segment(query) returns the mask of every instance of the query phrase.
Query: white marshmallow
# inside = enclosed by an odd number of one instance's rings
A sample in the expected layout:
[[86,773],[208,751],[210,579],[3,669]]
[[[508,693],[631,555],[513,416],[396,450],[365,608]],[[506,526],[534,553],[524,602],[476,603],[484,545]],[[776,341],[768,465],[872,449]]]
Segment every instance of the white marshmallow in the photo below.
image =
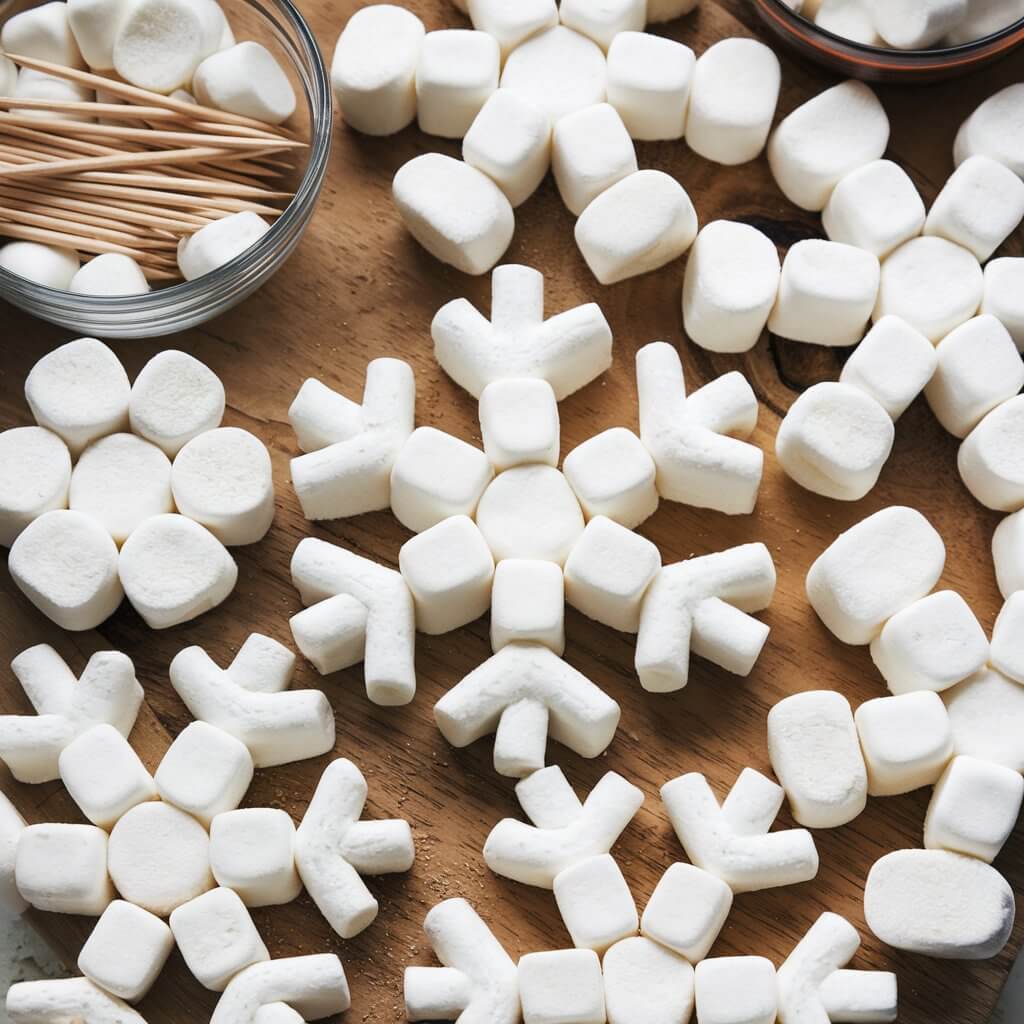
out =
[[1016,513],[1004,518],[995,529],[992,541],[992,549],[995,574],[1000,591],[1005,600],[1016,590],[1024,589],[1024,515]]
[[303,655],[310,660],[321,674],[325,675],[350,667],[364,659],[368,608],[361,602],[348,594],[339,594],[316,603],[292,617],[289,622],[295,644]]
[[702,657],[735,675],[746,676],[751,672],[767,640],[770,627],[752,618],[750,613],[767,609],[775,592],[776,574],[770,554],[763,544],[755,543],[665,566],[653,580],[643,600],[634,664],[642,686],[650,692],[673,692],[687,686],[691,653]]
[[674,178],[658,170],[640,170],[625,177],[592,201],[577,221],[575,232],[576,242],[588,266],[600,283],[607,285],[654,270],[679,257],[690,247],[698,231],[697,215],[688,194]]
[[641,440],[656,462],[657,488],[661,498],[733,514],[749,514],[755,506],[763,468],[763,452],[741,439],[751,436],[756,425],[758,404],[751,387],[739,372],[728,373],[687,396],[680,354],[668,343],[656,342],[639,349],[636,359]]
[[467,0],[465,6],[475,28],[492,36],[500,43],[502,61],[506,59],[510,53],[532,36],[543,30],[553,27],[558,24],[559,14],[555,0],[521,0],[512,6],[500,0]]
[[945,548],[941,538],[921,513],[903,506],[891,506],[873,514],[840,535],[813,564],[807,575],[806,588],[809,601],[827,628],[843,642],[858,645],[868,644],[877,636],[888,619],[930,592],[941,575],[945,561]]
[[565,828],[583,814],[583,805],[559,766],[553,765],[539,770],[517,782],[515,786],[516,796],[525,814],[536,827],[543,829]]
[[226,670],[226,674],[231,681],[253,692],[276,693],[287,690],[290,684],[295,664],[295,656],[290,650],[275,640],[254,632],[246,638],[235,657]]
[[258,215],[250,211],[243,211],[228,215],[205,225],[193,234],[180,240],[177,253],[178,264],[183,277],[190,281],[212,272],[229,263],[248,250],[270,231],[271,225]]
[[222,992],[234,976],[251,965],[269,960],[269,954],[240,896],[230,888],[217,887],[177,907],[170,915],[170,929],[188,968],[203,986],[215,992]]
[[978,859],[946,851],[906,849],[888,854],[875,863],[868,874],[864,895],[864,914],[869,928],[882,941],[895,948],[943,959],[974,960],[990,958],[1000,952],[1008,940],[1014,920],[1014,899],[1012,890],[1000,873]]
[[623,428],[612,428],[591,438],[576,448],[567,456],[563,467],[566,478],[575,492],[587,519],[599,516],[607,517],[629,528],[636,527],[656,511],[659,499],[655,484],[656,469],[653,460],[636,435]]
[[494,381],[513,378],[542,378],[549,383],[559,401],[592,381],[611,366],[612,334],[607,322],[595,302],[583,305],[544,320],[544,275],[528,267],[511,264],[495,268],[492,275],[492,307],[489,321],[465,299],[457,299],[440,308],[431,325],[435,358],[448,375],[475,397],[480,398],[485,387]]
[[658,882],[644,911],[640,927],[643,935],[674,951],[691,963],[697,963],[706,957],[724,925],[732,906],[733,894],[728,884],[709,872],[690,864],[676,863],[669,867]]
[[260,1006],[253,1017],[253,1024],[303,1024],[303,1019],[301,1015],[287,1004],[282,1002],[275,1002]]
[[210,867],[218,885],[234,890],[247,907],[275,906],[290,902],[296,898],[302,888],[292,851],[297,829],[287,812],[277,809],[256,807],[227,811],[219,814],[211,821],[209,853]]
[[818,27],[841,37],[863,45],[874,46],[885,45],[877,32],[871,12],[864,0],[823,0],[814,17],[815,23]]
[[48,823],[28,826],[21,833],[18,841],[15,864],[15,879],[20,896],[36,909],[54,913],[99,916],[115,896],[107,871],[108,837],[104,831],[96,826]]
[[[45,285],[65,290],[69,288],[70,280],[79,268],[79,255],[71,250],[29,242],[14,242],[4,247],[4,259],[11,258],[12,264],[7,269]],[[13,94],[17,98],[57,101],[88,102],[94,100],[97,94],[81,85],[53,75],[25,67],[19,71]],[[88,122],[93,119],[82,113],[67,113],[62,115],[56,111],[35,109],[20,112],[27,116],[41,120],[50,120],[62,117],[67,120]]]
[[427,33],[421,42],[416,73],[417,117],[420,130],[428,134],[449,138],[463,138],[486,101],[498,87],[501,57],[498,41],[485,32],[460,29],[447,29]]
[[[219,668],[200,646],[183,649],[170,664],[170,678],[172,685],[195,718],[227,731],[246,745],[257,767],[270,767],[325,753],[333,748],[335,735],[333,710],[325,695],[317,690],[282,690],[275,692],[260,691],[237,673]],[[289,676],[294,661],[289,651]]]
[[0,269],[48,288],[68,290],[80,267],[78,254],[72,250],[25,241],[13,241],[0,246]]
[[62,1021],[86,1019],[97,1024],[146,1024],[145,1019],[123,1002],[108,994],[86,978],[55,979],[16,983],[8,990],[5,1010],[12,1024],[58,1024]]
[[967,0],[882,0],[869,0],[874,23],[880,36],[892,47],[905,50],[922,49],[934,45],[961,22],[967,11]]
[[943,694],[953,732],[955,754],[973,756],[1000,764],[1019,772],[1024,772],[1024,687],[992,669],[984,669]]
[[519,206],[534,193],[546,174],[551,162],[551,125],[546,113],[513,90],[499,88],[488,98],[466,132],[463,141],[462,154],[464,162],[489,176],[502,190],[513,207]]
[[618,112],[631,136],[635,140],[672,140],[683,138],[696,57],[692,50],[684,44],[641,31],[620,32],[612,41],[607,53],[607,100]]
[[437,259],[467,274],[480,275],[491,269],[506,251],[513,236],[515,224],[512,208],[504,193],[487,175],[466,163],[438,153],[428,153],[414,158],[398,169],[393,181],[393,197],[403,222],[414,239]]
[[136,528],[122,547],[118,563],[118,571],[125,595],[147,625],[155,629],[163,629],[191,620],[222,603],[231,594],[237,580],[237,565],[222,544],[204,527],[183,515],[165,514],[147,519]]
[[890,314],[899,316],[936,344],[952,330],[975,315],[981,302],[983,291],[983,275],[976,259],[967,249],[931,235],[912,239],[895,250],[885,259],[881,272],[877,303],[873,315],[875,322]]
[[1003,323],[1020,351],[1024,351],[1024,258],[1014,257],[1002,257],[988,262],[984,269],[984,290],[980,313],[994,315]]
[[839,379],[841,383],[861,390],[882,406],[894,422],[902,415],[931,379],[937,365],[937,357],[930,341],[912,326],[895,316],[885,316],[874,324],[843,366]]
[[69,291],[79,294],[103,296],[121,296],[145,294],[150,291],[150,287],[142,270],[132,257],[115,253],[104,253],[92,258],[76,272],[69,285]]
[[696,965],[694,981],[697,1017],[701,1024],[774,1024],[777,1010],[776,971],[771,961],[761,956],[734,956],[705,959]]
[[208,26],[202,5],[186,0],[136,0],[115,37],[112,56],[114,68],[122,79],[138,87],[166,94],[188,86],[197,67],[215,48],[208,39]]
[[1010,594],[997,617],[993,628],[990,660],[991,666],[1015,682],[1024,682],[1024,646],[1021,642],[1024,611],[1024,595],[1015,592]]
[[525,884],[547,889],[553,888],[554,878],[567,868],[589,858],[608,853],[644,801],[643,792],[613,771],[602,777],[592,790],[581,810],[572,820],[555,827],[531,826],[515,819],[503,819],[490,832],[484,848],[484,859],[490,869],[497,874]]
[[1024,419],[1024,397],[1017,396],[1004,402],[987,414],[965,439],[958,454],[958,465],[961,477],[970,492],[986,507],[1003,511],[1014,512],[1024,506],[1024,474],[1022,470],[1020,449],[1017,442]]
[[6,795],[0,793],[0,910],[12,918],[24,912],[28,905],[18,891],[16,881],[16,855],[18,842],[22,833],[27,826],[25,821]]
[[589,949],[601,954],[621,939],[637,934],[639,920],[634,900],[622,872],[612,856],[606,853],[578,862],[561,871],[553,880],[553,890],[557,906],[575,947]]
[[488,459],[498,473],[518,465],[541,463],[553,466],[557,465],[560,447],[560,424],[556,396],[547,380],[532,378],[494,380],[483,389],[479,403],[479,416],[483,446]]
[[559,25],[538,33],[516,48],[508,57],[500,81],[501,87],[516,91],[533,104],[546,112],[552,124],[567,114],[604,101],[606,97],[606,60],[601,48],[587,37],[565,26]]
[[[302,384],[288,411],[288,418],[296,435],[299,448],[305,453],[311,453],[355,437],[364,429],[364,407],[330,388],[315,378],[308,378]],[[399,360],[373,360],[367,367],[367,383],[378,373],[387,370],[389,379],[393,374],[391,396],[386,389],[381,389],[381,399],[394,397],[394,392],[405,390],[399,386],[403,377],[414,384],[409,366]],[[381,400],[377,418],[382,418],[388,414],[390,408]]]
[[965,16],[948,32],[946,37],[950,44],[957,45],[973,42],[995,33],[1009,26],[1024,16],[1024,5],[1018,0],[967,0]]
[[731,38],[717,41],[700,56],[694,68],[686,127],[686,142],[693,151],[709,160],[726,165],[736,165],[755,159],[764,147],[775,111],[781,82],[781,67],[775,53],[762,43],[750,38]]
[[69,22],[69,5],[55,0],[23,11],[10,17],[5,23],[0,34],[0,45],[6,52],[73,68],[85,68],[85,63]]
[[1003,88],[986,99],[966,118],[959,130],[954,143],[954,162],[958,165],[974,155],[986,155],[1006,165],[1020,177],[1024,177],[1024,144],[1021,140],[1020,127],[1022,123],[1022,100],[1024,96],[1024,83],[1016,83]]
[[699,0],[648,0],[647,17],[648,23],[660,23],[680,17],[692,11],[697,7]]
[[59,435],[69,447],[73,458],[77,457],[89,443],[103,436],[127,429],[130,386],[127,375],[115,354],[103,343],[91,338],[81,338],[54,349],[35,364],[25,381],[25,396],[37,423]]
[[889,121],[874,92],[860,81],[847,80],[822,92],[793,111],[778,125],[768,144],[768,159],[775,180],[787,198],[802,209],[814,211],[824,209],[836,185],[849,173],[882,157],[889,140]]
[[565,644],[564,613],[565,596],[562,570],[558,566],[548,561],[520,559],[505,559],[495,568],[491,606],[490,634],[492,649],[496,652],[512,643],[539,643],[549,648],[557,655],[563,655]]
[[562,24],[592,39],[607,53],[617,36],[626,32],[642,32],[646,22],[646,0],[603,0],[599,4],[585,0],[562,0],[559,10],[559,16]]
[[66,10],[68,24],[81,54],[91,71],[109,71],[114,69],[113,49],[116,38],[132,7],[130,0],[68,0]]
[[693,1011],[694,971],[688,962],[646,938],[633,937],[617,942],[603,957],[603,968],[606,1010],[609,1024],[687,1024]]
[[174,948],[174,937],[166,923],[147,911],[123,900],[115,900],[105,910],[82,948],[77,964],[80,971],[93,983],[113,995],[132,1002],[142,998],[154,984]]
[[773,770],[786,791],[794,819],[806,827],[831,828],[840,826],[856,818],[865,808],[868,789],[868,778],[852,713],[845,697],[833,691],[818,690],[796,694],[777,703],[768,714],[768,750]]
[[60,437],[45,428],[31,426],[12,428],[0,433],[0,545],[9,547],[15,539],[32,521],[50,510],[66,508],[71,474],[71,458],[66,446]]
[[527,954],[520,958],[518,968],[518,981],[524,1024],[602,1024],[606,1019],[606,1014],[601,966],[597,953],[591,950],[572,949]]
[[839,969],[828,975],[819,988],[821,1004],[829,1020],[836,1022],[846,1021],[883,1024],[896,1021],[898,1016],[898,994],[897,975],[889,972],[852,970]]
[[244,41],[207,57],[196,69],[192,81],[192,90],[199,103],[225,111],[256,119],[271,124],[280,124],[292,116],[296,107],[296,97],[289,79],[273,55],[262,44],[252,41]]

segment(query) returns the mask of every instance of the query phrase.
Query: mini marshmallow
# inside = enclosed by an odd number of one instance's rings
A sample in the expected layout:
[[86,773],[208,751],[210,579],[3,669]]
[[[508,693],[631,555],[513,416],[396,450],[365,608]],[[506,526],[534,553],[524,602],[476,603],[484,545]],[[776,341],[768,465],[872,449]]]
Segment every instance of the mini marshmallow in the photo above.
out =
[[125,595],[149,627],[163,629],[191,620],[222,603],[234,589],[238,573],[237,565],[219,540],[201,525],[182,515],[166,514],[147,519],[134,530],[122,547],[118,562],[118,571]]
[[815,211],[824,209],[835,187],[847,174],[882,157],[889,140],[889,121],[874,92],[860,81],[847,80],[822,92],[793,111],[778,125],[768,144],[768,160],[776,182],[787,198],[802,209]]
[[717,163],[735,165],[753,160],[764,148],[776,107],[781,81],[781,67],[775,53],[761,42],[747,38],[729,38],[717,42],[707,49],[697,61],[693,74],[686,128],[686,142],[694,152]]
[[596,4],[583,0],[562,0],[559,10],[559,16],[562,24],[592,39],[607,53],[618,35],[627,32],[642,33],[646,20],[646,0],[609,0]]
[[25,821],[11,802],[4,794],[0,793],[0,910],[10,917],[16,917],[25,911],[28,905],[18,891],[16,883],[16,855],[18,842],[27,825]]
[[1024,506],[1024,469],[1021,462],[1021,451],[1018,441],[1024,421],[1024,396],[1018,396],[1003,402],[986,415],[965,439],[958,452],[958,468],[964,484],[975,498],[986,507],[1013,513]]
[[107,873],[108,839],[103,829],[90,825],[48,823],[28,826],[21,833],[18,841],[15,864],[15,879],[20,896],[35,908],[53,913],[99,916],[114,897],[114,891]]
[[189,813],[208,828],[213,818],[223,812],[235,809],[245,795],[253,776],[252,758],[244,744],[230,734],[198,720],[190,724],[179,734],[165,754],[154,776],[154,782],[161,799]]
[[794,818],[799,824],[816,828],[838,827],[856,818],[865,808],[868,789],[868,778],[852,713],[845,697],[833,691],[818,690],[796,694],[777,703],[768,714],[768,750],[773,770],[786,791]]
[[512,207],[502,191],[487,175],[466,163],[438,153],[427,153],[414,158],[402,166],[395,175],[393,182],[394,201],[404,224],[415,240],[437,259],[467,274],[480,275],[492,269],[510,245],[515,225]]
[[[8,268],[41,284],[65,290],[69,287],[69,280],[79,268],[80,262],[77,252],[61,248],[28,242],[15,242],[4,247],[4,251],[9,250],[13,265]],[[68,101],[77,102],[91,102],[97,97],[96,93],[78,84],[48,73],[25,67],[19,71],[13,93],[16,98],[39,99],[54,102]],[[62,113],[44,109],[18,111],[31,118],[48,121],[60,117],[67,120],[88,122],[93,119],[82,113]]]
[[92,258],[76,272],[69,285],[68,291],[78,294],[105,296],[121,296],[145,294],[150,291],[150,287],[142,270],[132,257],[116,253],[104,253]]
[[694,979],[697,1017],[701,1024],[775,1024],[777,1009],[776,974],[774,964],[766,958],[758,956],[733,956],[705,959],[696,965]]
[[843,642],[858,645],[868,644],[879,634],[887,620],[930,592],[940,577],[945,563],[945,548],[941,538],[921,512],[902,506],[891,506],[873,514],[840,535],[819,557],[808,572],[806,586],[808,600],[827,628]]
[[492,36],[500,43],[502,60],[532,36],[543,30],[556,26],[560,19],[555,0],[521,0],[512,6],[500,0],[467,0],[465,6],[475,28]]
[[952,591],[940,591],[914,602],[891,617],[871,644],[872,659],[886,681],[891,692],[896,695],[925,690],[940,692],[962,681],[985,665],[989,652],[987,638],[976,617],[960,595]]
[[126,0],[68,0],[66,8],[68,24],[83,58],[92,72],[114,70],[113,47],[118,34],[131,9],[131,3]]
[[603,103],[606,97],[606,60],[600,47],[587,37],[563,25],[559,25],[536,34],[514,50],[506,60],[500,83],[501,87],[517,92],[537,107],[545,111],[553,125],[563,116],[595,104]]
[[193,234],[180,240],[177,253],[178,265],[183,277],[190,281],[212,272],[229,263],[253,246],[272,229],[270,224],[254,212],[244,211],[228,215],[205,225]]
[[656,342],[639,349],[636,359],[641,440],[654,459],[657,469],[657,487],[660,497],[702,508],[710,508],[730,514],[748,514],[754,509],[763,469],[763,452],[745,441],[754,431],[757,419],[758,402],[746,379],[737,372],[728,373],[687,396],[681,360],[676,350],[665,342]]
[[958,165],[974,155],[986,155],[1010,168],[1019,176],[1024,178],[1024,146],[1021,142],[1020,130],[1022,102],[1024,98],[1024,83],[1014,83],[1000,90],[984,100],[962,124],[955,139],[954,150],[954,162]]
[[457,299],[443,306],[434,317],[431,327],[435,358],[448,375],[473,396],[481,399],[484,388],[494,381],[516,378],[542,378],[549,383],[559,401],[591,382],[611,366],[612,332],[596,303],[585,304],[550,318],[544,319],[544,275],[522,265],[504,265],[493,270],[491,317],[489,321],[465,299]]
[[125,1003],[107,993],[86,978],[68,978],[56,980],[45,980],[17,983],[8,990],[6,1002],[6,1013],[12,1024],[37,1024],[42,1021],[55,1022],[70,1020],[88,1020],[97,1024],[146,1024],[145,1019]]
[[840,383],[861,390],[879,403],[895,423],[932,378],[938,363],[933,345],[924,335],[896,316],[885,316],[875,323],[844,365],[839,378]]
[[520,958],[518,966],[518,981],[524,1024],[602,1024],[606,1019],[603,981],[598,953],[588,949],[574,949],[526,954]]
[[1004,257],[989,261],[984,268],[984,290],[980,313],[994,315],[1003,323],[1020,351],[1024,351],[1024,258],[1014,257]]
[[714,875],[690,864],[676,863],[669,867],[658,882],[644,911],[640,927],[643,935],[674,951],[691,963],[696,963],[704,959],[717,938],[732,908],[733,894],[729,885]]
[[898,49],[910,50],[927,48],[939,42],[948,32],[959,24],[967,13],[967,0],[928,0],[924,4],[918,0],[869,0],[871,12],[877,31],[887,44]]
[[604,954],[603,965],[606,1010],[609,1024],[688,1024],[693,1011],[694,971],[688,962],[646,938],[632,937],[618,942]]
[[292,617],[289,621],[295,645],[323,676],[353,666],[364,659],[366,634],[369,613],[366,605],[350,595],[338,594],[313,605]]
[[296,898],[302,887],[296,868],[293,850],[296,829],[288,813],[277,809],[256,807],[224,812],[216,816],[211,822],[209,856],[210,866],[217,883],[236,892],[247,907],[275,906],[290,902]]
[[1024,687],[992,669],[984,669],[943,694],[953,732],[955,754],[973,756],[1000,764],[1018,772],[1024,772]]
[[495,470],[501,472],[518,465],[542,463],[553,466],[557,465],[560,447],[560,425],[556,396],[546,380],[530,378],[494,380],[484,388],[480,396],[479,415],[484,451]]
[[898,1016],[898,992],[897,975],[888,972],[851,970],[839,969],[828,975],[819,988],[821,1004],[829,1020],[838,1022],[845,1021],[879,1022],[883,1024],[896,1021]]
[[623,938],[636,934],[639,920],[634,900],[618,865],[610,854],[602,854],[574,864],[560,872],[553,880],[553,890],[557,906],[575,947],[589,949],[601,954]]
[[912,239],[898,248],[886,258],[882,267],[877,303],[872,317],[876,321],[890,314],[899,316],[936,344],[954,329],[975,315],[981,302],[983,291],[983,275],[976,259],[969,251],[949,241],[931,236]]
[[1024,682],[1024,647],[1020,640],[1022,634],[1021,629],[1024,623],[1024,595],[1015,592],[1010,594],[997,617],[993,628],[990,661],[993,668],[1016,682]]
[[1016,513],[1003,519],[993,532],[992,547],[993,559],[996,578],[1001,593],[1006,600],[1014,591],[1024,588],[1024,515]]
[[641,31],[628,31],[617,34],[608,49],[607,64],[607,100],[617,111],[633,140],[672,140],[683,138],[696,57],[691,48],[681,43]]
[[35,364],[25,381],[25,395],[36,422],[63,438],[75,459],[91,442],[103,436],[127,429],[130,386],[127,375],[115,354],[103,343],[91,338],[81,338],[54,349]]
[[48,2],[13,15],[5,23],[0,34],[0,46],[6,52],[73,68],[85,68],[85,63],[69,22],[69,5],[62,2]]
[[494,873],[528,885],[551,890],[555,879],[562,871],[589,858],[608,853],[645,800],[642,791],[614,772],[608,772],[593,788],[582,808],[572,819],[554,827],[531,826],[512,818],[503,819],[493,828],[486,841],[483,853],[485,862]]
[[631,529],[639,525],[656,511],[659,501],[655,484],[656,468],[653,460],[636,435],[624,428],[611,428],[585,441],[566,456],[563,472],[578,499],[587,520],[601,515]]
[[517,782],[515,786],[515,794],[525,814],[537,828],[546,829],[565,828],[583,814],[583,805],[559,766],[553,765],[539,770]]
[[498,87],[501,57],[498,42],[488,33],[462,29],[447,29],[427,33],[421,43],[416,73],[417,118],[420,130],[428,134],[449,138],[463,138],[486,101]]
[[863,45],[874,46],[885,45],[876,30],[871,12],[864,0],[823,0],[814,17],[814,21],[820,28],[846,39]]
[[864,914],[869,928],[882,941],[895,948],[943,959],[974,960],[990,958],[1000,952],[1009,938],[1014,920],[1014,898],[1011,888],[999,872],[980,860],[947,851],[907,849],[888,854],[875,863],[869,872],[864,891]]
[[279,124],[287,120],[295,112],[296,100],[294,90],[286,74],[272,54],[262,45],[253,41],[245,41],[206,57],[196,69],[192,81],[192,90],[200,104],[259,120],[271,124]]
[[138,87],[165,94],[188,86],[197,67],[215,48],[206,37],[207,27],[201,5],[185,0],[136,0],[116,35],[112,56],[114,69],[122,79]]
[[652,271],[679,257],[690,247],[698,231],[697,216],[689,196],[676,179],[658,170],[640,170],[622,179],[591,202],[577,222],[575,230],[576,242],[588,266],[600,283],[607,285]]
[[75,251],[28,241],[11,241],[0,247],[0,269],[46,287],[61,290],[68,290],[80,267],[79,257]]
[[276,1002],[263,1005],[257,1010],[253,1020],[253,1024],[304,1024],[302,1016],[287,1004],[282,1002]]
[[20,532],[46,512],[67,507],[71,470],[71,456],[62,439],[42,426],[15,427],[0,433],[0,544],[9,548]]
[[534,193],[546,174],[551,162],[551,126],[547,114],[513,90],[500,89],[491,94],[466,132],[463,141],[462,154],[464,162],[489,176],[502,189],[512,207],[518,207]]
[[648,0],[647,13],[647,23],[661,23],[675,19],[689,13],[697,7],[699,0]]
[[491,608],[490,634],[492,649],[496,652],[512,643],[540,643],[561,657],[565,647],[564,610],[565,598],[562,570],[552,562],[526,559],[505,559],[495,568]]
[[170,929],[188,968],[203,986],[215,992],[222,992],[234,976],[251,965],[269,960],[269,954],[240,896],[230,889],[219,886],[177,907],[170,915]]
[[175,940],[167,924],[149,912],[123,900],[115,900],[105,910],[82,948],[77,964],[80,971],[92,982],[113,995],[132,1002],[142,998],[154,984],[174,948]]

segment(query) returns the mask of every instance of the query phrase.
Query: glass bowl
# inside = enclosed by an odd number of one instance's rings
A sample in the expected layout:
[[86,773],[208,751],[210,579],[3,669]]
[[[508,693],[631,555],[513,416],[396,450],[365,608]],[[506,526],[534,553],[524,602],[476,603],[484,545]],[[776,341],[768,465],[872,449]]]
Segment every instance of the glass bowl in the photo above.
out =
[[[293,198],[266,235],[232,261],[198,279],[155,289],[143,295],[116,297],[89,296],[43,287],[0,268],[0,297],[26,312],[82,334],[110,338],[139,338],[165,335],[204,323],[241,302],[273,275],[294,249],[314,212],[326,174],[333,127],[332,97],[328,72],[313,33],[291,0],[237,0],[222,4],[239,40],[256,39],[274,52],[292,79],[299,101],[294,119],[290,122],[309,143],[305,166],[296,172]],[[0,3],[2,13],[11,6]]]
[[772,31],[799,53],[835,72],[869,81],[908,84],[930,82],[962,75],[998,60],[1024,43],[1024,18],[997,32],[966,44],[925,50],[899,50],[857,43],[823,29],[795,12],[782,0],[753,0],[756,9]]

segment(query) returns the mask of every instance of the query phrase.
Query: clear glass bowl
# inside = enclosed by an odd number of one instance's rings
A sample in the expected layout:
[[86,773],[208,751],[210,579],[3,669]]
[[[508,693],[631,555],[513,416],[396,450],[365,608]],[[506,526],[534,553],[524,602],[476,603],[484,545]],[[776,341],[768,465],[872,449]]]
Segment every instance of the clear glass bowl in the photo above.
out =
[[153,290],[143,295],[120,297],[94,297],[43,287],[0,268],[0,297],[27,312],[81,334],[109,338],[136,338],[166,335],[204,323],[241,302],[275,273],[298,242],[315,209],[326,173],[332,135],[332,97],[328,72],[314,35],[294,4],[286,0],[238,0],[222,4],[239,40],[256,39],[272,50],[289,72],[300,100],[294,122],[309,143],[305,167],[297,172],[293,198],[265,236],[234,260],[201,278]]

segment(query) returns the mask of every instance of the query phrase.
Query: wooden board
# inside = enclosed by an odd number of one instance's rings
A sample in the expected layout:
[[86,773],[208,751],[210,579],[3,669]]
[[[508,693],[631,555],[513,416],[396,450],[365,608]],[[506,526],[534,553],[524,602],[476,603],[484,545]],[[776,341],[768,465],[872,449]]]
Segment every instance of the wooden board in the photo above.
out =
[[[821,626],[806,602],[802,585],[808,566],[836,534],[881,507],[902,502],[921,509],[944,536],[949,554],[941,585],[963,592],[987,628],[1000,607],[988,546],[997,517],[981,509],[961,487],[955,468],[956,445],[920,401],[899,422],[895,450],[875,491],[856,505],[815,498],[786,479],[771,454],[778,422],[801,386],[837,376],[843,353],[763,339],[746,357],[712,357],[684,341],[679,306],[682,264],[607,289],[595,284],[572,243],[572,222],[550,181],[517,214],[518,230],[507,257],[547,273],[549,312],[597,299],[615,331],[614,366],[601,379],[561,404],[563,454],[601,428],[636,425],[634,354],[647,341],[666,338],[679,345],[692,386],[736,367],[747,374],[763,403],[756,441],[768,454],[758,509],[739,519],[665,503],[640,531],[658,544],[667,562],[753,540],[767,542],[780,570],[777,598],[764,618],[773,627],[768,647],[750,678],[742,681],[697,660],[686,691],[661,697],[643,693],[633,672],[633,641],[567,612],[568,659],[622,704],[622,725],[607,755],[589,763],[554,745],[548,754],[584,793],[605,770],[616,769],[643,788],[648,800],[615,849],[641,908],[666,867],[683,856],[657,795],[661,784],[684,771],[701,770],[722,793],[745,765],[767,770],[765,715],[784,695],[820,687],[840,689],[855,704],[886,692],[865,648],[844,647]],[[134,658],[148,698],[132,739],[150,768],[190,718],[166,679],[169,661],[185,645],[200,644],[224,664],[252,630],[289,642],[287,618],[301,607],[287,574],[290,555],[302,536],[322,536],[393,566],[407,533],[385,512],[316,527],[302,518],[289,483],[288,460],[297,450],[285,413],[302,380],[311,375],[357,397],[368,358],[398,355],[415,366],[419,419],[480,444],[475,402],[447,379],[432,359],[428,323],[441,304],[463,294],[487,310],[490,282],[463,276],[429,258],[403,233],[390,203],[390,177],[407,158],[432,149],[456,154],[459,147],[409,130],[394,139],[375,141],[339,128],[321,209],[293,258],[269,285],[235,312],[168,341],[207,362],[226,381],[228,422],[254,431],[272,448],[279,505],[274,527],[263,543],[237,552],[241,575],[234,595],[214,613],[167,632],[150,632],[126,605],[94,635],[70,636],[48,625],[0,572],[0,662],[40,639],[53,642],[79,670],[89,650],[118,647]],[[514,955],[568,944],[550,893],[494,878],[481,860],[483,841],[497,819],[518,813],[511,782],[492,771],[490,739],[461,752],[448,747],[433,725],[431,708],[442,693],[490,654],[486,621],[444,637],[418,639],[418,698],[406,709],[381,709],[366,702],[359,668],[323,680],[302,664],[294,685],[323,687],[337,710],[337,754],[355,758],[370,779],[370,815],[408,817],[415,829],[419,859],[410,874],[370,882],[382,902],[379,920],[354,942],[336,938],[307,899],[254,914],[274,956],[336,950],[345,962],[354,995],[348,1021],[386,1024],[403,1020],[401,981],[404,966],[434,962],[420,930],[424,913],[445,896],[467,896]],[[865,938],[854,967],[894,969],[899,975],[903,1024],[986,1024],[1024,931],[1019,925],[1005,953],[986,963],[946,963],[892,952],[869,935],[862,915],[862,889],[869,866],[887,851],[920,844],[927,792],[871,802],[867,811],[845,828],[817,833],[822,870],[809,884],[738,897],[714,954],[765,954],[778,963],[824,909],[847,915]],[[718,167],[693,156],[682,143],[639,144],[640,165],[674,173],[690,192],[703,224],[717,218],[749,220],[783,246],[821,232],[818,217],[795,210],[776,189],[763,159],[739,168]],[[951,169],[951,144],[959,122],[983,97],[1021,76],[1018,56],[974,78],[919,90],[881,89],[893,126],[892,156],[907,168],[930,202]],[[67,334],[5,307],[0,419],[4,427],[30,422],[20,388],[32,363]],[[206,1018],[215,1000],[191,979],[177,954],[141,1009],[153,1024],[188,1024]],[[329,757],[259,772],[245,804],[283,807],[298,820]],[[762,32],[744,0],[705,1],[699,13],[667,29],[701,52],[718,38]],[[60,784],[23,787],[4,779],[3,786],[31,821],[81,819]],[[783,114],[831,82],[827,76],[784,55]],[[303,5],[327,54],[356,0],[311,0]],[[91,921],[35,914],[37,926],[72,963]],[[1018,831],[996,862],[1019,893],[1024,891],[1024,846]],[[411,4],[432,28],[462,23],[446,0],[415,0]],[[114,344],[133,377],[161,342]],[[0,711],[27,712],[29,706],[9,672],[2,671]]]

